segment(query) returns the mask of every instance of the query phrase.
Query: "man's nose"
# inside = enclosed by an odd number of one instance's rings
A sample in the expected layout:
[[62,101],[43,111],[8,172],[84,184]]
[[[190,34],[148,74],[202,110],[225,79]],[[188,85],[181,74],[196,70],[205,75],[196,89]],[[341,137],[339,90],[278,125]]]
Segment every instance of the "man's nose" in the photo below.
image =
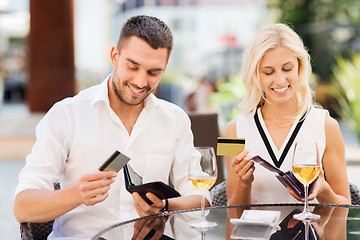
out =
[[142,71],[140,72],[138,72],[135,77],[134,80],[133,84],[134,84],[139,88],[145,88],[143,87],[147,86],[147,73]]

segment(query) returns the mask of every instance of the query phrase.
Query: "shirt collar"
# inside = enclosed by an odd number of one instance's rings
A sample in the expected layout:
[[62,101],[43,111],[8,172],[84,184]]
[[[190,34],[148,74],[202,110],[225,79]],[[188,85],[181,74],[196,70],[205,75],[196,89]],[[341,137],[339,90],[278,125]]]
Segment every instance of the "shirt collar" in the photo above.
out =
[[96,90],[92,101],[92,105],[96,104],[95,103],[103,101],[104,102],[109,106],[108,88],[108,82],[111,78],[111,74],[109,74],[103,82],[99,84]]
[[145,108],[154,108],[159,105],[159,99],[152,93],[145,99],[144,104],[145,102]]

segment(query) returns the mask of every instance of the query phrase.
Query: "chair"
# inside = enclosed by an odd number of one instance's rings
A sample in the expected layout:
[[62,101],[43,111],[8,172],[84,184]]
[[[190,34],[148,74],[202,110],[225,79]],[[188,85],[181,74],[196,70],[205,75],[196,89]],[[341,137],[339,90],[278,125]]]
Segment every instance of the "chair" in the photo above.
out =
[[[194,137],[194,147],[203,146],[209,146],[213,147],[216,152],[217,146],[217,139],[219,136],[218,117],[217,113],[197,113],[193,112],[188,114],[191,121],[191,127]],[[224,170],[223,157],[217,156],[218,177],[215,185],[224,181]]]
[[349,184],[351,196],[351,204],[354,205],[360,205],[360,193],[359,189],[355,184],[351,183]]
[[212,206],[227,206],[227,198],[226,185],[226,181],[224,181],[214,186],[210,191],[210,192],[212,199]]
[[53,224],[54,221],[48,221],[50,222],[40,223],[21,223],[20,226],[21,239],[24,240],[40,240],[47,239],[48,235],[51,233]]
[[[54,220],[42,223],[21,223],[20,225],[20,229],[21,239],[24,240],[40,240],[47,239],[48,235],[51,233],[54,221]],[[60,189],[60,183],[54,183],[54,190],[56,190]]]

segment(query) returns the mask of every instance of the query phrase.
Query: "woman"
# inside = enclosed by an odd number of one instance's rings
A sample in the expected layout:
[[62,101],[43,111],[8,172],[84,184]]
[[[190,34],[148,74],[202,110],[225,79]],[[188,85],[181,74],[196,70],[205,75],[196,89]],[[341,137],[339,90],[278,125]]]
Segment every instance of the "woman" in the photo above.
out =
[[[299,121],[304,120],[295,138],[295,142],[299,139],[308,139],[316,140],[321,161],[321,172],[312,192],[309,196],[309,200],[316,199],[320,202],[339,204],[350,203],[350,197],[348,181],[346,170],[344,145],[339,126],[336,120],[329,116],[328,111],[319,108],[313,101],[309,81],[311,73],[310,57],[301,39],[294,31],[284,24],[274,24],[260,30],[249,44],[243,58],[242,75],[247,94],[240,105],[241,113],[237,118],[229,123],[226,128],[226,137],[246,138],[246,149],[236,156],[226,158],[227,168],[227,196],[229,205],[260,203],[278,203],[304,201],[292,191],[284,187],[276,178],[274,173],[260,166],[255,169],[251,156],[258,155],[272,163],[285,172],[291,170],[291,158],[294,147],[292,143],[288,152],[279,160],[285,148]],[[268,149],[263,142],[267,140],[269,144]],[[263,131],[263,138],[259,132]],[[271,158],[270,152],[275,156]]]

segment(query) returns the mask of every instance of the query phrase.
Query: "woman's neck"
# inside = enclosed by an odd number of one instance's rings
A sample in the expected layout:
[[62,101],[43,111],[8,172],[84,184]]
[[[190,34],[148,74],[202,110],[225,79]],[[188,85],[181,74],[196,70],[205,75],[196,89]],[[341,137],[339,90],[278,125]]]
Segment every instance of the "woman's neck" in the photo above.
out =
[[274,123],[279,126],[287,126],[292,125],[295,119],[294,118],[296,114],[296,106],[277,106],[267,103],[265,103],[263,107],[262,106],[261,111],[264,121],[268,122],[269,121]]

